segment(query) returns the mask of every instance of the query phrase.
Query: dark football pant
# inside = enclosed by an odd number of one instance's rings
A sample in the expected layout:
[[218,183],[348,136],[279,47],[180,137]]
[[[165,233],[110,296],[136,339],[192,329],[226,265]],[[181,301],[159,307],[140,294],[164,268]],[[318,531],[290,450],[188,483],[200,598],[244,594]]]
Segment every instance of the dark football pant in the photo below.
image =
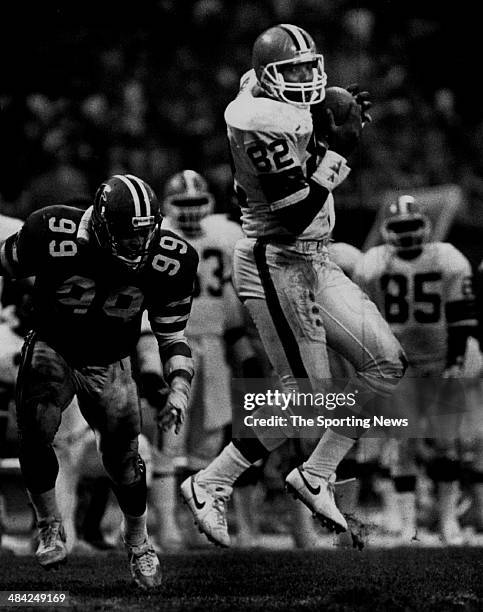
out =
[[76,394],[80,410],[89,425],[100,433],[100,450],[104,466],[112,481],[113,488],[123,512],[135,516],[142,515],[146,507],[146,485],[144,463],[138,452],[138,437],[141,426],[141,419],[136,385],[132,377],[130,360],[126,358],[107,366],[88,366],[76,368],[71,367],[60,354],[33,334],[29,334],[24,344],[17,384],[17,399],[16,404],[20,446],[19,456],[22,473],[28,490],[38,494],[54,488],[58,472],[58,463],[52,444],[61,421],[62,414]]

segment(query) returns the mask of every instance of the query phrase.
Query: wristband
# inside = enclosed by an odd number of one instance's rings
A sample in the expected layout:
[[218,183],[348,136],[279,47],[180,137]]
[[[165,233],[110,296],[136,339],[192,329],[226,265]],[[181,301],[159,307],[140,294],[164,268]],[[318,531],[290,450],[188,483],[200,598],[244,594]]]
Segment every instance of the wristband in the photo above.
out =
[[345,158],[334,151],[328,150],[320,163],[310,178],[330,192],[343,182],[350,172],[350,168],[347,164]]
[[175,376],[171,382],[170,387],[170,391],[176,391],[181,393],[189,400],[191,386],[187,379],[181,376]]

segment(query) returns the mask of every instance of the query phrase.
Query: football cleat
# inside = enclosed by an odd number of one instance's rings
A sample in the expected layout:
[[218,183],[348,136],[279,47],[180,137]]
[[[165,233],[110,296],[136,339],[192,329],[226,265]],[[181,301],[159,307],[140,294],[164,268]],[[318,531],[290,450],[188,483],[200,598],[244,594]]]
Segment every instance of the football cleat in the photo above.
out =
[[346,531],[348,527],[346,520],[335,504],[334,493],[334,486],[333,477],[329,480],[310,475],[301,468],[297,467],[289,473],[285,480],[287,491],[291,493],[295,498],[301,500],[313,513],[315,518],[326,528],[336,533],[340,533]]
[[162,575],[159,560],[153,546],[148,538],[140,546],[132,546],[125,542],[127,550],[131,575],[136,584],[143,589],[148,589],[156,587],[160,585],[162,580]]
[[51,520],[43,520],[38,522],[39,535],[38,533],[39,542],[35,555],[40,565],[46,569],[56,569],[60,564],[65,563],[67,558],[66,537],[64,529],[61,521],[57,519]]
[[229,498],[229,493],[221,487],[207,486],[196,482],[195,476],[191,476],[181,484],[181,492],[183,499],[193,514],[195,523],[201,532],[213,543],[222,547],[230,547],[230,538],[228,531],[226,512],[227,514],[226,504]]

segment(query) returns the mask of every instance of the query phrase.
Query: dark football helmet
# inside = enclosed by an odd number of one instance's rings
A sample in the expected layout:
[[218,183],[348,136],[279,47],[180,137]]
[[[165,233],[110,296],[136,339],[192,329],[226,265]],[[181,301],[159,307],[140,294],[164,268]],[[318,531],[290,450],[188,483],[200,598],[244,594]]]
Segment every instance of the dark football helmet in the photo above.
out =
[[214,198],[209,189],[206,180],[198,173],[192,170],[184,170],[170,177],[165,186],[163,203],[165,216],[171,219],[175,227],[178,228],[188,236],[195,236],[201,232],[201,220],[211,214],[214,208]]
[[130,174],[113,176],[107,181],[101,184],[96,193],[93,208],[91,226],[94,234],[101,248],[108,250],[112,255],[132,270],[138,270],[144,265],[152,240],[160,225],[162,218],[160,203],[151,187],[144,181]]
[[[323,100],[327,78],[324,68],[324,60],[322,54],[318,53],[313,39],[304,29],[288,24],[280,24],[264,31],[255,41],[252,53],[252,65],[255,71],[259,84],[269,96],[275,99],[299,106],[315,104]],[[286,70],[301,64],[308,64],[310,69],[305,77],[296,82],[286,79]]]
[[389,205],[387,215],[381,226],[381,234],[384,242],[393,245],[398,251],[411,250],[420,247],[429,240],[431,229],[431,223],[429,217],[421,211],[420,205],[416,202],[414,197],[409,195],[402,195],[394,202]]

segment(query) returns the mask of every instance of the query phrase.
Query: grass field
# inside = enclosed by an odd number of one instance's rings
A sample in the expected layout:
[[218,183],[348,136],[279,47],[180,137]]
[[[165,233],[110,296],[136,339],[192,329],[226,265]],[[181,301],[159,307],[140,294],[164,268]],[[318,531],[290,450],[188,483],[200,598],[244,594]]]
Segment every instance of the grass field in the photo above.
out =
[[68,564],[56,572],[49,573],[37,566],[33,557],[0,557],[0,589],[67,591],[70,595],[70,609],[83,610],[148,612],[156,610],[178,611],[195,610],[213,612],[223,610],[309,610],[332,611],[361,610],[435,610],[483,610],[483,550],[479,548],[453,549],[404,549],[355,551],[349,550],[291,551],[215,551],[161,556],[165,582],[156,592],[144,593],[131,584],[125,557],[119,554],[99,557],[71,557]]

